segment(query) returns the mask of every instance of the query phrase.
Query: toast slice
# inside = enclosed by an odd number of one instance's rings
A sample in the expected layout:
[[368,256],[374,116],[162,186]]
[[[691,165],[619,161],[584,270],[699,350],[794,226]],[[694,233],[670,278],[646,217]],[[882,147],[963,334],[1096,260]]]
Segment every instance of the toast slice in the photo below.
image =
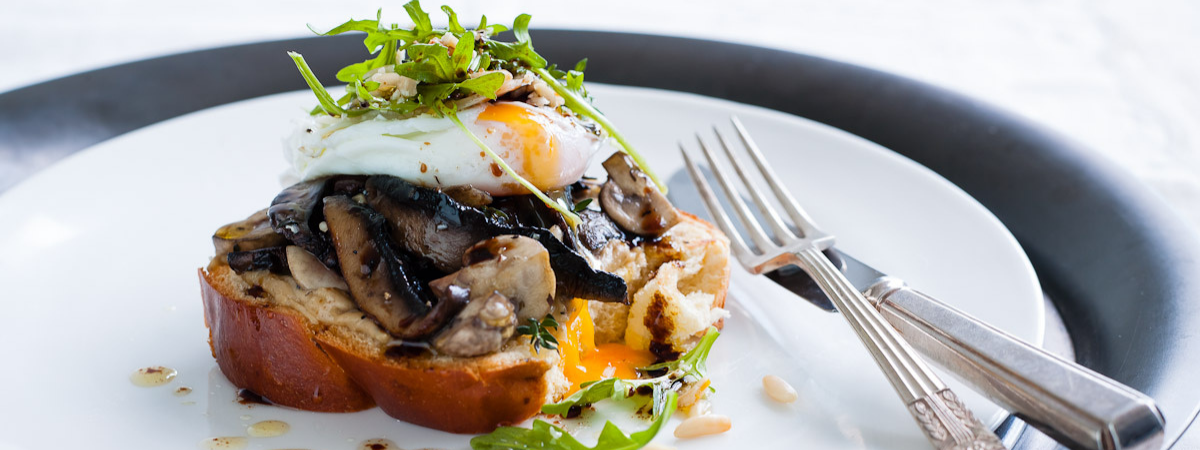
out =
[[[236,274],[219,255],[199,274],[212,353],[223,373],[239,388],[248,389],[277,404],[310,411],[345,412],[362,410],[377,405],[394,418],[453,433],[485,433],[503,425],[519,423],[535,415],[544,403],[560,400],[571,387],[563,372],[560,354],[554,351],[536,351],[523,337],[510,340],[498,353],[468,358],[389,350],[390,337],[374,321],[359,311],[349,294],[337,288],[303,289],[290,276],[255,270]],[[667,355],[685,351],[709,325],[720,325],[730,275],[727,238],[708,223],[685,213],[682,221],[654,242],[632,246],[615,240],[597,253],[600,268],[618,274],[629,282],[631,305],[588,302],[594,317],[597,343],[622,341],[631,346]]]

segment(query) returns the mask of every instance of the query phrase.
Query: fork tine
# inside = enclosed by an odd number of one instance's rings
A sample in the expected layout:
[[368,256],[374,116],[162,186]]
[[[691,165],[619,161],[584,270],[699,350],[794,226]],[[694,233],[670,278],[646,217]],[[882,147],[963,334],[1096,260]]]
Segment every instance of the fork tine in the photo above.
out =
[[710,169],[723,189],[727,198],[734,208],[746,229],[751,239],[762,253],[767,253],[776,248],[776,244],[772,242],[753,215],[737,190],[726,175],[727,171],[723,170],[717,162],[714,154],[705,144],[702,138],[697,134],[697,141],[709,164]]
[[740,234],[734,227],[729,217],[720,205],[715,193],[699,169],[681,143],[679,143],[680,150],[689,173],[706,207],[723,232],[731,238],[731,246],[736,258],[744,264],[748,270],[755,271],[746,262],[754,256]]
[[818,233],[815,223],[787,190],[783,188],[776,175],[766,162],[764,157],[756,144],[750,136],[737,116],[731,116],[731,121],[743,143],[770,187],[785,209],[795,222],[802,234],[806,237]]
[[753,200],[768,222],[775,234],[777,243],[784,244],[797,237],[788,228],[774,208],[764,197],[759,189],[756,189],[748,177],[740,158],[736,157],[732,151],[727,141],[714,125],[713,130],[725,153],[739,177],[747,188]]

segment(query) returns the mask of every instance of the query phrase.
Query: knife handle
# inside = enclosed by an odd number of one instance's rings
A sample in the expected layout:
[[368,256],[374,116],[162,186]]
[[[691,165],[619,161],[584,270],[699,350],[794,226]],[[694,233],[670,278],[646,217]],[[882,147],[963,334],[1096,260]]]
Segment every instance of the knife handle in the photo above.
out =
[[957,375],[987,397],[1061,443],[1075,449],[1107,450],[1130,449],[1158,449],[1162,447],[1164,419],[1152,398],[1080,365],[1044,351],[907,286],[897,278],[885,277],[873,284],[866,293],[889,323],[895,327],[905,339],[926,356]]

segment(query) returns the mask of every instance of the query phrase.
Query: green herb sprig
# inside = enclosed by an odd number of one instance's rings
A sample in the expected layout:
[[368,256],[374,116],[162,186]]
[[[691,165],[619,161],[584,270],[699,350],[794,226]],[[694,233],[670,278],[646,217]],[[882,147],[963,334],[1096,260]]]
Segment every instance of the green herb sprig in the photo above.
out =
[[647,174],[664,195],[668,192],[667,187],[653,171],[642,156],[634,150],[632,145],[617,129],[615,125],[591,105],[590,101],[560,82],[545,68],[535,68],[533,72],[538,75],[564,99],[566,107],[582,116],[592,119],[609,133],[622,147],[625,153],[631,157],[640,169]]
[[[543,420],[535,420],[531,428],[509,427],[501,427],[489,434],[472,438],[470,442],[472,449],[477,450],[635,450],[646,446],[657,434],[663,425],[671,416],[670,412],[657,416],[647,429],[627,435],[611,422],[606,423],[599,436],[595,446],[589,447],[581,443],[563,429]],[[675,410],[677,403],[677,394],[671,391],[665,400],[665,407],[670,411]]]
[[710,327],[697,345],[677,360],[650,366],[640,370],[668,370],[667,374],[655,378],[642,380],[626,380],[611,378],[584,384],[581,390],[560,402],[543,406],[541,410],[544,414],[568,415],[571,410],[588,406],[603,400],[619,400],[631,397],[643,386],[650,386],[652,390],[652,424],[646,430],[626,435],[610,422],[606,423],[595,446],[588,447],[580,443],[562,429],[542,420],[535,420],[531,428],[511,427],[501,427],[490,434],[476,437],[471,440],[473,450],[525,449],[558,450],[636,450],[648,444],[677,408],[678,394],[676,390],[679,385],[675,381],[690,376],[698,380],[705,377],[706,360],[720,332]]
[[552,315],[547,314],[540,322],[534,318],[527,318],[528,324],[516,327],[516,333],[519,335],[526,335],[530,336],[530,342],[537,353],[541,347],[550,350],[557,350],[558,342],[550,330],[551,329],[556,329],[560,326],[555,320]]
[[545,414],[567,415],[571,408],[585,407],[604,399],[620,399],[630,397],[640,386],[649,386],[654,389],[652,414],[657,415],[663,413],[665,393],[673,388],[675,381],[691,375],[695,380],[703,379],[706,375],[706,360],[712,347],[720,333],[714,328],[710,328],[695,347],[676,360],[653,365],[638,369],[643,372],[665,369],[667,373],[656,378],[636,380],[625,380],[612,378],[582,385],[582,389],[560,402],[544,405],[541,410]]
[[710,327],[695,347],[676,360],[656,364],[638,369],[644,371],[666,370],[668,374],[679,373],[701,379],[705,377],[707,372],[706,361],[713,345],[720,334],[714,327]]
[[591,198],[586,198],[575,204],[572,208],[572,212],[579,213],[585,211],[592,202],[594,200]]
[[558,211],[572,228],[576,227],[581,221],[577,214],[560,202],[551,199],[539,189],[527,180],[516,173],[514,169],[479,138],[473,134],[457,116],[453,110],[446,109],[442,113],[454,123],[483,151],[492,158],[493,162],[522,186],[548,206]]

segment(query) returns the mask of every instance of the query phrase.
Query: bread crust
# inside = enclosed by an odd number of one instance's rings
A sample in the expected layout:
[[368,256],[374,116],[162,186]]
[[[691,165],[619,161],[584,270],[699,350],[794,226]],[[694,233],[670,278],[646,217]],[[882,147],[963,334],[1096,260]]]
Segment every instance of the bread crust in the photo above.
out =
[[[477,434],[489,432],[500,426],[519,423],[538,413],[543,402],[562,394],[546,375],[558,366],[557,354],[542,352],[542,356],[505,359],[389,356],[380,348],[358,342],[325,328],[289,307],[272,305],[267,299],[254,298],[232,283],[222,282],[221,276],[235,276],[229,267],[215,263],[207,270],[198,270],[212,353],[223,373],[236,386],[253,391],[276,404],[311,411],[334,412],[356,412],[377,405],[389,415],[408,422],[448,432]],[[730,272],[728,266],[710,276],[720,277],[720,290],[714,293],[714,306],[724,307]],[[701,223],[719,240],[726,239],[712,225],[684,212],[684,219]]]
[[329,412],[350,412],[368,409],[376,405],[370,395],[355,383],[341,366],[328,355],[313,339],[319,332],[314,324],[293,310],[252,303],[240,292],[222,292],[217,286],[226,287],[201,268],[199,275],[211,351],[221,370],[235,386],[252,391],[276,404],[310,411]]
[[321,329],[296,311],[255,301],[219,282],[214,275],[201,269],[199,273],[211,351],[221,370],[234,385],[254,392],[276,404],[304,410],[326,412],[353,412],[379,406],[389,415],[408,422],[449,432],[475,434],[489,432],[499,426],[518,423],[535,415],[547,397],[549,388],[543,376],[554,366],[546,359],[528,359],[504,365],[479,364],[411,358],[390,357],[347,341]]
[[519,423],[538,413],[547,396],[548,387],[544,377],[553,365],[545,360],[528,359],[514,364],[482,369],[471,367],[448,367],[435,364],[408,364],[406,360],[378,355],[366,354],[350,346],[344,346],[337,342],[321,340],[321,344],[329,353],[376,401],[382,410],[391,416],[415,424],[454,433],[476,434],[489,432],[500,426]]

